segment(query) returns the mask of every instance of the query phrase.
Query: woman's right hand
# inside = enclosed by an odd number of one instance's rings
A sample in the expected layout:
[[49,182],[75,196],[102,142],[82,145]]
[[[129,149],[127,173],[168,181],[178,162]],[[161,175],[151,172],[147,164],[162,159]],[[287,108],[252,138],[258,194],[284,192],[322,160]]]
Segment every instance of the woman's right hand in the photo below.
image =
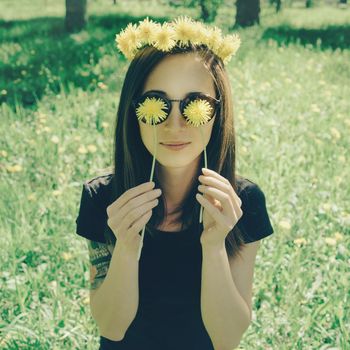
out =
[[137,253],[141,239],[141,235],[139,233],[151,218],[152,214],[152,210],[159,202],[157,198],[161,195],[160,189],[153,190],[154,183],[148,182],[125,191],[120,197],[106,208],[108,217],[107,223],[113,232],[117,240],[117,245],[122,246],[129,252]]

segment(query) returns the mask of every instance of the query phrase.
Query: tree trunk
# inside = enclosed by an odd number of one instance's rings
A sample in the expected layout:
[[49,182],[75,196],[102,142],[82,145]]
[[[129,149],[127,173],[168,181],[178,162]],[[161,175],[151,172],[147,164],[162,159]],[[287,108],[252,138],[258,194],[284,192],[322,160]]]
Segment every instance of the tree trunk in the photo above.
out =
[[312,0],[306,0],[306,8],[308,8],[312,7]]
[[245,27],[254,25],[255,23],[260,24],[259,16],[260,12],[260,0],[237,0],[236,3],[236,13],[235,26],[238,26]]
[[79,31],[84,28],[87,22],[86,12],[87,8],[87,0],[66,0],[66,11],[65,26],[67,31],[70,32],[74,32]]
[[200,0],[201,16],[201,17],[205,23],[208,20],[209,16],[209,12],[205,2],[205,0]]
[[276,13],[280,12],[281,8],[281,4],[282,6],[281,1],[282,0],[276,0]]

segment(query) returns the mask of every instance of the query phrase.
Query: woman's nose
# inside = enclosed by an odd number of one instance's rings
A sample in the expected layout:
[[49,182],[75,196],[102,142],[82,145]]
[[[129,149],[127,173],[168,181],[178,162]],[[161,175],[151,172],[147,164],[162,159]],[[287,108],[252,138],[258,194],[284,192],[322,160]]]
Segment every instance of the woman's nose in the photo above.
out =
[[186,125],[186,121],[182,115],[180,109],[180,102],[178,101],[174,102],[172,102],[172,108],[170,113],[168,117],[165,121],[164,123],[166,127],[172,127],[170,128],[178,127],[182,127]]

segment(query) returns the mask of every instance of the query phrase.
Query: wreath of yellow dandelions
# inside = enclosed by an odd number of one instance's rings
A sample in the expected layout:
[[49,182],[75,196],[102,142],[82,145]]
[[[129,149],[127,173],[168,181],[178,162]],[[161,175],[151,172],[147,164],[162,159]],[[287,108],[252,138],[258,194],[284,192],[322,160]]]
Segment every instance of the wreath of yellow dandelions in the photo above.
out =
[[[223,63],[227,64],[239,48],[241,41],[238,35],[234,34],[223,36],[221,30],[216,27],[209,27],[200,22],[195,22],[190,18],[185,16],[174,20],[174,22],[160,24],[146,18],[137,25],[129,23],[127,26],[120,34],[116,35],[116,41],[118,49],[124,54],[126,58],[132,60],[139,49],[146,45],[151,45],[160,50],[167,52],[177,44],[184,47],[190,43],[199,44],[205,44],[215,54],[222,59]],[[155,124],[165,119],[167,115],[165,111],[167,108],[166,104],[160,99],[152,97],[147,99],[136,108],[136,115],[139,120],[145,120],[147,124],[154,125],[154,152],[150,178],[150,182],[153,179],[157,147],[157,137]],[[206,100],[200,99],[196,99],[188,104],[183,112],[188,124],[198,127],[208,122],[212,112],[212,107]],[[208,168],[207,163],[207,155],[203,132],[199,127],[204,147],[204,156],[205,168]],[[138,261],[140,258],[145,228],[145,226],[142,231],[141,239],[138,254]],[[202,222],[203,210],[203,206],[201,206],[199,222]]]
[[197,44],[204,44],[216,55],[221,58],[224,64],[228,63],[241,45],[241,40],[238,33],[223,35],[221,29],[215,26],[208,26],[187,16],[181,16],[170,22],[158,23],[151,20],[147,17],[143,21],[139,21],[139,25],[129,23],[126,28],[116,35],[115,40],[118,48],[124,55],[127,59],[132,60],[139,49],[146,45],[150,45],[164,52],[170,51],[176,44],[183,47],[190,43]]

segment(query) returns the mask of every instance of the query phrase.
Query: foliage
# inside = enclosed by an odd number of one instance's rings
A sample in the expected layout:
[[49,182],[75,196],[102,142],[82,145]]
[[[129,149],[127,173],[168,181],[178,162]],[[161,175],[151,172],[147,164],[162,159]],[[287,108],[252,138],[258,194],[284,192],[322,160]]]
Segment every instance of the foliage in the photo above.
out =
[[[64,34],[64,2],[51,0],[25,0],[18,2],[3,0],[0,5],[0,94],[2,99],[0,133],[0,247],[0,289],[1,349],[98,349],[99,333],[90,311],[88,290],[89,280],[88,252],[85,240],[74,233],[83,182],[99,173],[99,169],[111,165],[115,119],[122,84],[128,64],[114,47],[114,35],[131,20],[135,23],[151,13],[157,20],[164,20],[163,12],[172,18],[180,14],[199,16],[200,9],[167,7],[155,4],[144,10],[138,2],[131,10],[129,2],[91,1],[89,23],[85,31],[74,35]],[[349,345],[350,314],[348,298],[350,242],[349,134],[350,84],[349,20],[347,12],[338,8],[320,6],[316,8],[286,8],[276,16],[274,9],[262,8],[261,25],[240,30],[242,45],[237,56],[227,67],[233,94],[238,173],[259,184],[265,194],[274,234],[263,241],[257,257],[253,293],[253,321],[242,339],[241,346],[245,349],[347,350]],[[234,8],[222,6],[215,23],[228,30],[234,18]]]
[[169,1],[170,5],[177,7],[181,6],[189,8],[195,8],[199,7],[201,10],[201,19],[205,22],[213,22],[215,19],[217,15],[218,10],[224,1],[225,0],[186,0],[184,1],[179,2],[173,1]]

